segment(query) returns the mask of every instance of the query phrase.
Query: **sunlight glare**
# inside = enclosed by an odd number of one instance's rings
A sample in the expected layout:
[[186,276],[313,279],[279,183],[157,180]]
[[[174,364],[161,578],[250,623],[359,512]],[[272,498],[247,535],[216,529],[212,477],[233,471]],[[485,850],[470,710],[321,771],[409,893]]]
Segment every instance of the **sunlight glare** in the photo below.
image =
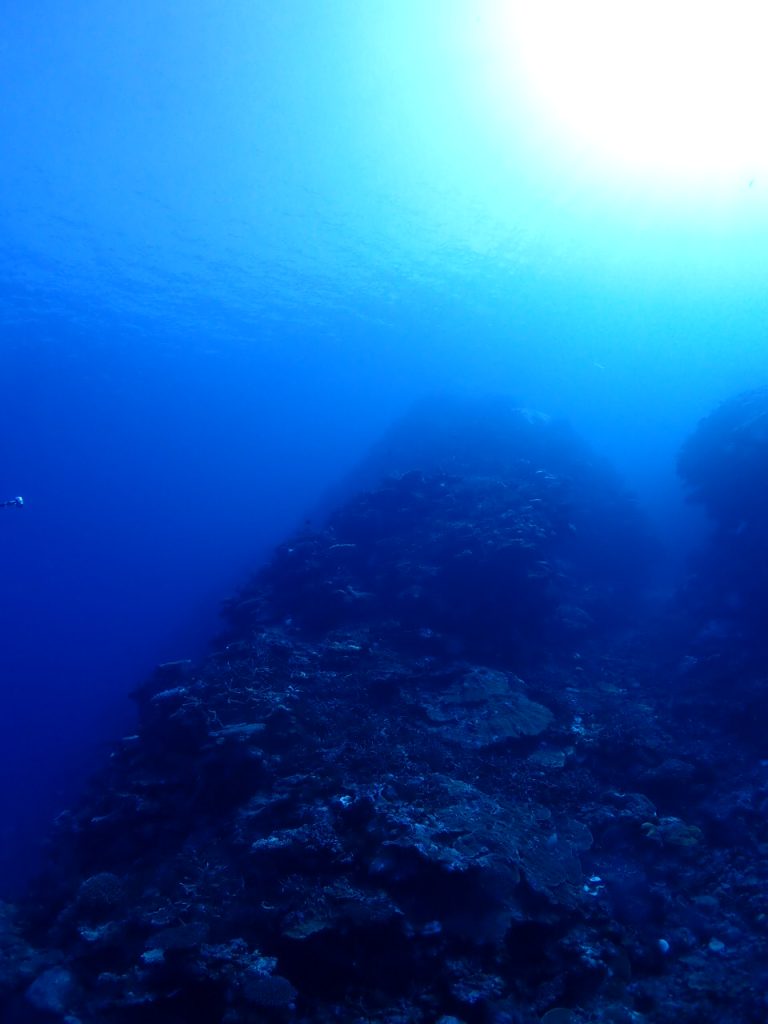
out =
[[765,52],[768,7],[753,0],[729,0],[728,4],[711,0],[646,0],[642,4],[622,0],[492,0],[477,24],[485,38],[487,84],[493,91],[492,106],[507,102],[516,93],[536,123],[545,129],[556,144],[574,148],[588,161],[614,167],[633,175],[703,183],[717,178],[749,183],[768,163],[766,108],[768,101],[768,63]]

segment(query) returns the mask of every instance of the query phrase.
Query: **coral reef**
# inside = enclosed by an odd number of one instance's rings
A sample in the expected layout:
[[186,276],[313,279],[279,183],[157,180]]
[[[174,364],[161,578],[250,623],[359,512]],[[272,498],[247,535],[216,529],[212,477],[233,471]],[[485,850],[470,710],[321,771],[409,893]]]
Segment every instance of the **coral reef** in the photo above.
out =
[[0,918],[0,960],[7,1021],[36,1019],[80,1024],[290,1022],[408,1024],[689,1024],[763,1021],[768,924],[765,811],[768,775],[757,741],[734,748],[714,687],[699,705],[677,652],[643,633],[641,589],[653,544],[631,497],[566,429],[522,410],[469,406],[400,427],[361,471],[366,487],[343,500],[321,528],[299,532],[225,605],[226,628],[208,659],[162,665],[136,692],[138,729],[120,741],[82,802],[57,820],[46,870],[16,913]]

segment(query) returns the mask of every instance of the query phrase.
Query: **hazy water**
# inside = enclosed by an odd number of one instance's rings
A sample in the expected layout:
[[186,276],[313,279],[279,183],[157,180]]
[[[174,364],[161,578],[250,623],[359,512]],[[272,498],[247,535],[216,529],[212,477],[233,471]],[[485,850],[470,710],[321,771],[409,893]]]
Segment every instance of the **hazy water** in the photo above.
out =
[[626,178],[559,142],[556,127],[538,122],[521,82],[504,94],[489,88],[479,29],[497,4],[454,0],[315,0],[139,1],[83,0],[72,3],[5,4],[0,67],[0,194],[2,497],[24,494],[25,509],[0,511],[3,561],[0,726],[2,880],[9,889],[47,819],[66,804],[106,739],[131,723],[125,695],[156,662],[200,653],[216,629],[216,604],[412,400],[432,390],[505,391],[527,404],[569,418],[637,487],[676,550],[684,543],[673,457],[682,439],[717,400],[765,379],[765,329],[768,313],[765,181],[748,169],[704,188]]

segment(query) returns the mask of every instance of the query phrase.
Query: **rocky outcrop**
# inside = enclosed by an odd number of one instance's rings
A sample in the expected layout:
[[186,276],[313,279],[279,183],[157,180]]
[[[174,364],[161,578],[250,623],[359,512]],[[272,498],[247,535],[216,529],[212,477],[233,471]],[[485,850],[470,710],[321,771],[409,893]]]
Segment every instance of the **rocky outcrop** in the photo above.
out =
[[[659,713],[668,697],[642,638],[632,647],[626,639],[652,546],[635,506],[616,481],[563,427],[507,406],[490,413],[451,409],[450,431],[411,427],[411,466],[396,433],[373,461],[391,474],[345,501],[322,528],[292,537],[226,607],[226,631],[205,662],[163,665],[137,692],[138,729],[120,741],[83,802],[58,820],[47,871],[21,910],[21,928],[8,929],[8,962],[27,964],[26,972],[6,972],[9,1021],[29,1011],[73,1024],[322,1021],[450,1024],[605,1021],[665,1024],[760,1019],[761,997],[747,978],[764,945],[756,919],[761,869],[737,892],[738,858],[759,845],[751,810],[743,814],[738,853],[723,837],[735,761],[718,776],[708,758],[726,757],[706,723],[662,728]],[[752,809],[761,783],[753,773]],[[706,1016],[716,994],[719,1016]]]
[[697,652],[705,655],[735,647],[763,656],[768,639],[765,623],[768,612],[768,489],[765,482],[768,465],[768,388],[761,388],[738,395],[724,403],[701,421],[681,450],[677,466],[691,500],[704,506],[713,525],[712,535],[693,561],[691,577],[683,595],[683,603],[697,630]]

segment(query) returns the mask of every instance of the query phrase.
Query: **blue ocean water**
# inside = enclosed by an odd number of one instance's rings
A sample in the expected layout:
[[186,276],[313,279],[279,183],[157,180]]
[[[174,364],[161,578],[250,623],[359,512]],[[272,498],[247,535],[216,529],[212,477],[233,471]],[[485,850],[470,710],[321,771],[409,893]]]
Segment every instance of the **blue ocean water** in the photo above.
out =
[[81,0],[68,6],[41,0],[5,10],[0,68],[0,189],[2,496],[24,495],[25,507],[0,511],[3,561],[0,715],[0,893],[12,894],[27,875],[50,819],[68,804],[112,737],[133,721],[126,694],[159,662],[200,654],[216,630],[218,605],[273,545],[295,527],[413,401],[433,393],[502,393],[567,421],[621,472],[651,513],[676,565],[701,522],[682,503],[674,459],[683,440],[718,401],[764,381],[768,204],[759,167],[689,184],[594,163],[588,147],[564,143],[514,76],[490,90],[482,39],[493,37],[497,4],[436,0],[250,2]]

